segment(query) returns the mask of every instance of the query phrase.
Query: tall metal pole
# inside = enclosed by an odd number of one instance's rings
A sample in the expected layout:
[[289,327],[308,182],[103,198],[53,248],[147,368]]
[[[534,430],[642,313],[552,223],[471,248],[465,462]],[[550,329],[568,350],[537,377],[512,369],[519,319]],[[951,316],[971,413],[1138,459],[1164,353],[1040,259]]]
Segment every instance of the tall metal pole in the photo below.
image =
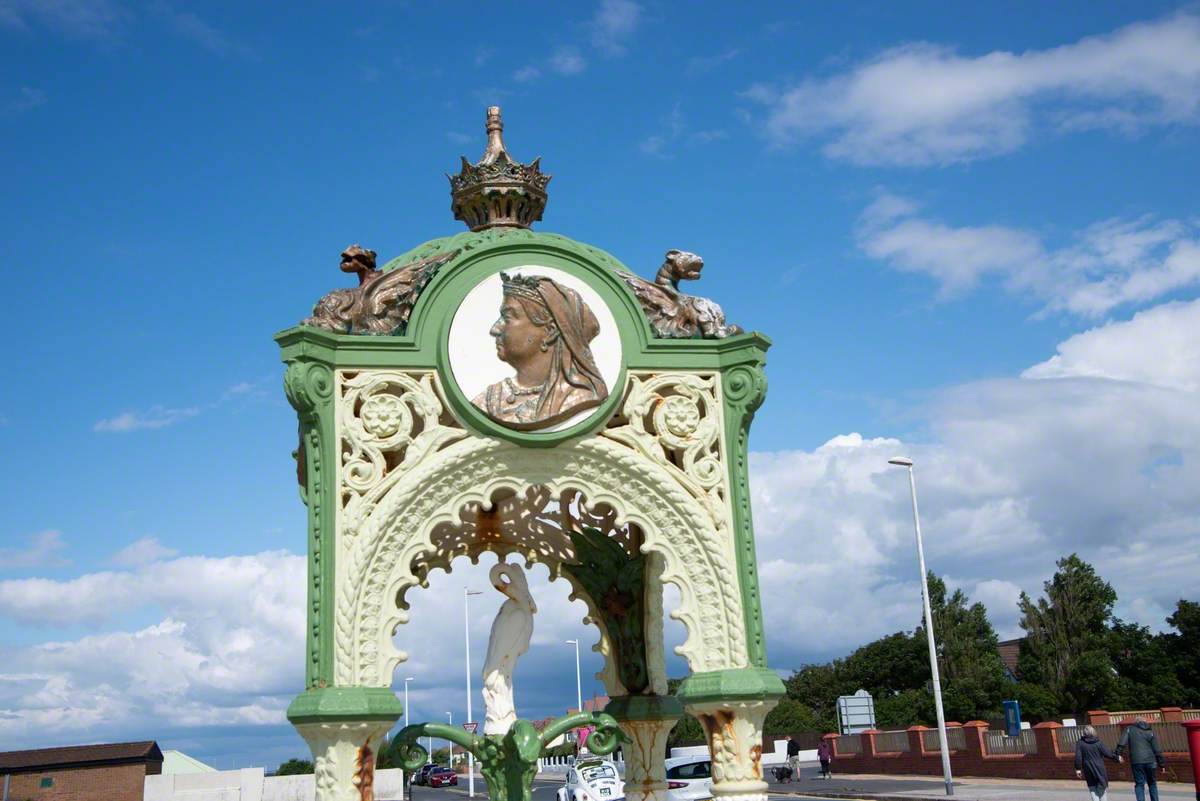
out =
[[[412,723],[412,719],[410,713],[408,697],[408,683],[414,679],[414,677],[406,677],[404,680],[404,716],[406,726]],[[406,781],[402,783],[402,801],[404,796],[404,792],[403,785],[407,783],[407,777],[404,777]],[[408,795],[411,795],[411,791],[408,791]]]
[[[470,654],[469,621],[469,596],[482,594],[478,592],[472,592],[464,585],[464,622],[466,677],[467,697],[467,723],[473,722],[471,677]],[[468,749],[468,796],[474,799],[474,761],[473,752]]]
[[922,590],[923,607],[929,654],[933,690],[946,795],[954,796],[953,784],[942,699],[933,625],[919,517],[913,462],[908,459],[897,458],[888,461],[889,463],[907,467],[910,481],[910,487]]
[[[577,682],[577,711],[583,712],[582,702],[580,668],[579,645],[578,638],[565,641],[568,644],[573,644],[575,649],[576,674]],[[576,753],[579,754],[581,750],[579,743],[579,729],[575,731],[576,740]]]
[[[449,751],[449,766],[452,771],[453,769],[453,741],[448,741]],[[447,711],[449,725],[453,726],[452,713],[453,712]]]

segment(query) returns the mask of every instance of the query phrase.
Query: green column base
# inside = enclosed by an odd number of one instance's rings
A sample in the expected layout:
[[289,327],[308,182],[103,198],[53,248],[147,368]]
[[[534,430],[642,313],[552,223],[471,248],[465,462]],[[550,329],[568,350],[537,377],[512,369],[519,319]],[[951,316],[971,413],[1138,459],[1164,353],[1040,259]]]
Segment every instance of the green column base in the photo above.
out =
[[684,680],[677,689],[676,696],[685,706],[725,700],[731,701],[778,700],[787,693],[782,681],[774,671],[768,668],[748,667],[705,672],[693,674]]
[[646,695],[612,697],[603,711],[620,721],[644,721],[677,720],[684,714],[682,702],[674,696]]
[[403,703],[389,687],[326,687],[309,689],[296,697],[287,708],[287,719],[295,725],[319,722],[397,720],[404,714]]

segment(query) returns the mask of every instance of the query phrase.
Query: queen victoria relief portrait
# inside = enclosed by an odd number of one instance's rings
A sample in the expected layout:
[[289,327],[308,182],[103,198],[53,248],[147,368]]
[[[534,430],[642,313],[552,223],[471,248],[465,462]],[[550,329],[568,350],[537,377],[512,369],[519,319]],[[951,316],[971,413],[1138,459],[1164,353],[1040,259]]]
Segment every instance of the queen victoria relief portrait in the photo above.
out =
[[[618,367],[603,371],[593,349],[602,332],[601,320],[580,291],[549,275],[517,271],[499,274],[499,304],[491,306],[488,329],[482,319],[469,326],[456,315],[452,338],[456,337],[460,351],[467,347],[467,336],[471,336],[471,371],[455,366],[456,375],[472,404],[492,419],[512,429],[531,431],[553,429],[602,404],[610,394],[610,386]],[[616,340],[615,331],[602,331],[608,335],[608,350]],[[607,309],[601,307],[602,317],[611,322]]]

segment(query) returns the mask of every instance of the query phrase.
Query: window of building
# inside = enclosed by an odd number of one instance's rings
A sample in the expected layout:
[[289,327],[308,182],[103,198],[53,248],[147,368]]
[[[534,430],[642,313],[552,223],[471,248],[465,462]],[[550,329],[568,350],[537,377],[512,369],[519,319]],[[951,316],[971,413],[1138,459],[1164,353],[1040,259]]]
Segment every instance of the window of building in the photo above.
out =
[[52,777],[43,777],[40,781],[40,788],[49,788],[53,787],[54,781]]

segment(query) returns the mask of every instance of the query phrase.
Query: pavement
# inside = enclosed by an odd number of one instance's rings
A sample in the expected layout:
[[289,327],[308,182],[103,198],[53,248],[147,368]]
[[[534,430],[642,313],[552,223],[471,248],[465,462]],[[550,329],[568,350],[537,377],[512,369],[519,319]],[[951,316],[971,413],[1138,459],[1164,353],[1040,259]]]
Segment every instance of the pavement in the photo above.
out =
[[[769,782],[769,801],[797,801],[803,799],[856,799],[882,801],[942,800],[946,798],[944,782],[938,778],[874,775],[836,775],[828,780],[819,778],[817,767],[802,768],[800,778],[790,783]],[[1091,797],[1082,781],[963,778],[954,780],[954,801],[1088,801]],[[465,801],[468,794],[464,780],[459,786],[442,788],[413,787],[409,801]],[[1159,782],[1160,801],[1196,801],[1197,793],[1192,784]],[[532,801],[555,801],[555,791],[563,784],[562,776],[534,779]],[[1109,786],[1108,801],[1134,801],[1133,783],[1116,782]],[[487,801],[486,787],[481,778],[476,778],[476,801]]]
[[[769,781],[771,796],[805,798],[869,799],[879,801],[912,801],[916,799],[946,799],[944,780],[936,777],[923,777],[854,774],[834,775],[832,779],[820,779],[818,768],[802,768],[800,779],[786,784]],[[955,778],[954,783],[954,800],[960,801],[1088,801],[1090,795],[1082,781],[1001,779],[995,778]],[[1160,801],[1197,801],[1197,790],[1189,783],[1166,783],[1159,781],[1158,786]],[[1133,782],[1114,782],[1108,788],[1107,801],[1134,801]]]

